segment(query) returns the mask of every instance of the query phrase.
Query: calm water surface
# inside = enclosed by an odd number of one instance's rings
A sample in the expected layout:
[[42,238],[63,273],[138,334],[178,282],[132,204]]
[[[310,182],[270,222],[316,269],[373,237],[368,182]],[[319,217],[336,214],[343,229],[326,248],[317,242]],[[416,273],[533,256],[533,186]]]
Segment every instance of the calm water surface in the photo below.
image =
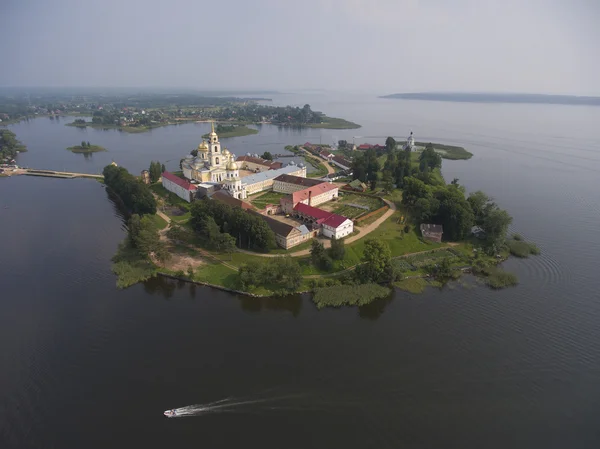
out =
[[[528,260],[510,260],[505,267],[519,275],[520,286],[496,293],[467,278],[468,287],[457,286],[414,296],[401,292],[368,307],[317,311],[307,297],[260,300],[243,298],[208,289],[157,280],[122,291],[116,290],[109,259],[125,234],[122,217],[98,182],[87,180],[56,180],[27,177],[0,179],[0,389],[0,448],[242,447],[463,448],[595,448],[600,446],[600,300],[597,264],[600,242],[597,233],[600,217],[600,110],[580,106],[480,105],[382,100],[364,95],[293,95],[274,99],[283,104],[304,104],[364,124],[362,129],[286,131],[264,125],[259,135],[229,139],[224,142],[235,154],[278,150],[287,144],[343,138],[375,142],[414,129],[417,139],[460,143],[476,154],[472,161],[443,162],[446,179],[458,178],[469,190],[484,189],[514,216],[513,230],[540,244],[544,254]],[[143,169],[152,158],[176,166],[180,157],[196,145],[208,126],[192,124],[157,129],[146,135],[74,129],[44,118],[11,127],[30,148],[18,161],[32,167],[98,172],[111,158],[134,172]],[[178,419],[164,419],[162,410],[226,399],[263,402],[245,403],[230,411]],[[110,148],[89,158],[67,152],[64,148],[84,139]]]

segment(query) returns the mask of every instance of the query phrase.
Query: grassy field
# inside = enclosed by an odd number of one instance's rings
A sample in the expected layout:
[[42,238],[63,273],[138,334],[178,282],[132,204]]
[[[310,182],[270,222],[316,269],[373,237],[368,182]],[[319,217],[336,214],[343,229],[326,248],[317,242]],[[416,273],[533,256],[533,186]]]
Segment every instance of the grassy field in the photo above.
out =
[[356,226],[362,227],[367,226],[373,223],[384,215],[388,210],[388,208],[387,208],[383,210],[382,210],[375,214],[363,220],[358,223],[356,223]]
[[414,294],[423,293],[428,284],[426,279],[422,278],[408,278],[410,279],[405,279],[401,281],[394,283],[394,286],[400,289]]
[[361,127],[361,125],[339,118],[330,117],[324,116],[323,119],[323,123],[315,124],[310,124],[306,126],[314,128],[339,129],[356,129]]
[[92,153],[97,152],[108,151],[104,147],[97,145],[91,145],[88,147],[83,147],[79,145],[77,146],[67,147],[66,149],[74,153]]
[[[384,202],[378,198],[367,197],[350,193],[344,192],[342,196],[336,201],[335,206],[332,210],[333,212],[349,218],[354,218],[378,209],[384,205]],[[369,209],[363,209],[358,207],[352,206],[353,204],[367,207]]]
[[288,194],[274,192],[269,190],[268,192],[258,196],[254,199],[250,199],[250,202],[256,207],[261,210],[265,208],[267,204],[279,204],[279,200]]
[[[242,125],[238,126],[227,126],[227,130],[219,132],[217,129],[217,131],[219,138],[223,138],[236,137],[257,134],[259,130]],[[202,138],[207,139],[209,134],[207,133],[202,136]]]
[[154,222],[154,224],[157,230],[161,230],[164,229],[167,225],[167,221],[157,214],[151,216]]
[[[456,160],[468,160],[474,155],[462,147],[447,145],[436,143],[431,143],[435,151],[438,152],[443,159]],[[424,142],[415,142],[415,146],[422,147],[424,148],[428,143]]]

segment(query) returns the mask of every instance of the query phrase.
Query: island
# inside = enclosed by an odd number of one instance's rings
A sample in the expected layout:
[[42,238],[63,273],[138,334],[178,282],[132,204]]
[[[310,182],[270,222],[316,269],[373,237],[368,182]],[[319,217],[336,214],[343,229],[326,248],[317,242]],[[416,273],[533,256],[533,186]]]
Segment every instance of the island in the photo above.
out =
[[432,101],[460,102],[481,103],[505,103],[528,104],[541,104],[574,105],[600,106],[600,97],[589,96],[556,95],[534,94],[494,93],[481,93],[419,92],[417,93],[398,93],[379,97],[389,99],[421,100]]
[[[216,131],[222,138],[235,137],[257,134],[258,130],[248,127],[244,125],[225,125],[217,124]],[[208,140],[209,134],[210,133],[206,133],[201,137]]]
[[82,141],[80,145],[68,147],[66,149],[74,153],[92,153],[97,152],[108,151],[104,147],[97,145],[93,145],[89,143],[91,142]]
[[[517,276],[501,269],[500,264],[510,256],[523,257],[540,253],[539,248],[519,235],[506,235],[513,218],[482,191],[467,193],[457,178],[447,183],[441,174],[442,156],[431,145],[418,152],[412,135],[400,146],[391,136],[383,149],[357,150],[341,160],[348,165],[352,174],[347,181],[335,183],[306,177],[305,166],[290,164],[284,165],[252,156],[235,159],[229,151],[221,148],[218,133],[209,133],[210,154],[207,143],[199,144],[197,155],[184,158],[181,172],[169,173],[159,161],[153,161],[140,179],[114,164],[104,167],[105,186],[115,192],[129,213],[128,234],[113,259],[113,267],[120,289],[159,275],[252,296],[266,296],[310,292],[317,307],[334,307],[364,304],[390,295],[392,286],[416,294],[429,286],[440,287],[466,273],[472,273],[494,290],[518,284]],[[297,148],[328,163],[336,160],[329,150],[318,151],[315,145],[305,144]],[[213,184],[202,184],[211,178],[221,189],[215,192]]]

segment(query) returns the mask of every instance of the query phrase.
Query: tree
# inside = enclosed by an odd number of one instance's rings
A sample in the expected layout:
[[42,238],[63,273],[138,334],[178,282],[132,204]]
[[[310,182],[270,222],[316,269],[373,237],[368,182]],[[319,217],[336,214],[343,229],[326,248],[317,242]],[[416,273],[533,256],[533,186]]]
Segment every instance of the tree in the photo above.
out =
[[391,251],[387,243],[374,239],[368,239],[365,244],[362,260],[363,263],[356,268],[355,273],[359,281],[363,283],[378,282],[385,280],[385,273],[390,271],[391,259]]
[[230,255],[230,259],[232,258],[232,254],[235,250],[236,246],[235,245],[236,238],[231,235],[227,233],[223,232],[218,237],[216,245],[217,249],[221,251]]
[[86,142],[84,141],[81,142],[81,147],[84,148],[86,147]]
[[161,164],[161,176],[166,170],[166,168],[164,164]]
[[88,140],[87,142],[87,147],[90,148],[91,146],[90,142]]
[[153,256],[160,261],[167,260],[170,256],[166,248],[165,243],[160,240],[156,226],[154,224],[153,219],[146,215],[142,217],[133,213],[128,223],[128,233],[130,245],[137,250],[139,254],[145,257]]
[[266,151],[261,155],[262,159],[273,161],[273,157],[271,153],[267,151]]
[[394,180],[392,177],[391,173],[388,171],[384,171],[382,179],[382,186],[385,191],[389,193],[393,191],[394,187]]
[[[421,154],[419,158],[420,162],[421,162],[420,167],[428,166],[430,170],[437,168],[441,168],[442,162],[441,156],[434,150],[433,146],[430,142]],[[420,169],[423,171],[423,168]]]
[[348,142],[345,140],[339,140],[338,143],[338,148],[340,149],[344,149],[348,146]]
[[333,238],[331,241],[330,255],[332,259],[337,260],[341,260],[344,258],[345,252],[345,243],[344,239],[339,239]]
[[194,272],[193,267],[190,265],[189,264],[187,271],[188,278],[191,280],[192,278],[193,280]]
[[393,137],[388,137],[385,142],[386,150],[388,154],[395,152],[397,143]]
[[193,149],[190,153],[193,157],[197,157],[198,153],[198,149]]
[[313,239],[311,243],[311,250],[310,248],[311,259],[312,263],[316,266],[318,266],[322,258],[325,254],[325,249],[323,243],[322,243],[316,239]]
[[152,183],[158,182],[162,174],[160,162],[151,161],[149,169],[149,173],[150,177]]

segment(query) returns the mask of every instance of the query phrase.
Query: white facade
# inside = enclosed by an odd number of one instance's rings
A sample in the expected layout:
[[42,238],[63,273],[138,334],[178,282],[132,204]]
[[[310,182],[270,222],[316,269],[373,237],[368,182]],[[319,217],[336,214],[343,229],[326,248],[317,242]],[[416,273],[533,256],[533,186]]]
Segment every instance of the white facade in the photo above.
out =
[[188,202],[191,202],[195,190],[191,190],[176,183],[170,180],[163,176],[162,179],[162,184],[164,188],[181,198]]
[[323,223],[321,228],[322,230],[322,234],[326,237],[339,239],[351,234],[352,234],[353,230],[353,223],[350,219],[346,219],[345,221],[336,228]]

